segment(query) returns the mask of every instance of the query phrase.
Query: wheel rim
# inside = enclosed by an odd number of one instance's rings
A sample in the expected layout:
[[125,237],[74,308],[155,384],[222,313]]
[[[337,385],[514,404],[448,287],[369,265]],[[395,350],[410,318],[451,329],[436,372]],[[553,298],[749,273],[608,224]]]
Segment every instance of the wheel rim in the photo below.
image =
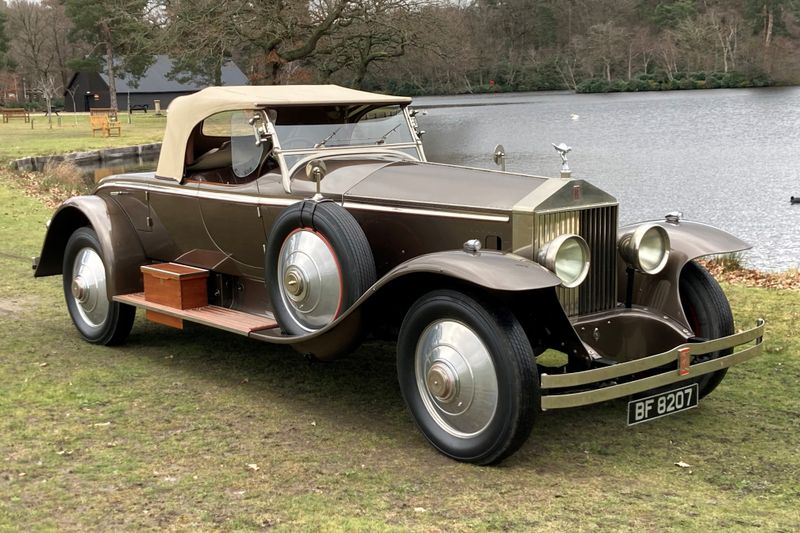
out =
[[438,426],[451,435],[462,438],[474,437],[486,429],[494,418],[498,400],[498,385],[496,371],[489,351],[476,333],[463,323],[451,320],[441,320],[432,323],[423,331],[418,341],[415,354],[415,372],[418,389],[426,409]]
[[109,304],[106,287],[106,277],[103,262],[99,255],[94,249],[86,247],[81,249],[76,255],[73,264],[70,291],[71,297],[80,316],[85,323],[91,327],[97,328],[103,325],[107,318],[109,309]]
[[328,324],[338,315],[342,296],[342,281],[340,269],[336,256],[328,242],[318,233],[305,229],[300,229],[291,233],[284,242],[279,253],[278,280],[282,300],[292,319],[300,328],[311,332]]

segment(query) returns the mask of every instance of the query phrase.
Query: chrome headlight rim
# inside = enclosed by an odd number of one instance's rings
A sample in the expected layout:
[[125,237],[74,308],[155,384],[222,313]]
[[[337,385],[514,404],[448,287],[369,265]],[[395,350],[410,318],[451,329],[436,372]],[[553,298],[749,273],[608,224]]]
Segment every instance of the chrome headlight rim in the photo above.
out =
[[[623,237],[619,243],[619,252],[627,264],[648,275],[655,275],[659,273],[666,267],[671,251],[671,244],[667,230],[657,223],[641,224],[631,233]],[[661,243],[659,248],[660,256],[657,262],[644,260],[641,252],[653,243],[650,238],[655,231]]]
[[[590,263],[590,252],[587,242],[580,235],[574,234],[564,234],[555,238],[540,249],[538,256],[538,262],[557,276],[561,281],[561,286],[567,288],[575,288],[584,282],[588,275]],[[578,271],[578,274],[566,279],[562,276],[564,269],[559,267],[559,261],[563,261],[568,260],[562,257],[559,257],[560,253],[565,251],[565,246],[575,243],[580,251],[581,257],[576,268],[571,269]]]

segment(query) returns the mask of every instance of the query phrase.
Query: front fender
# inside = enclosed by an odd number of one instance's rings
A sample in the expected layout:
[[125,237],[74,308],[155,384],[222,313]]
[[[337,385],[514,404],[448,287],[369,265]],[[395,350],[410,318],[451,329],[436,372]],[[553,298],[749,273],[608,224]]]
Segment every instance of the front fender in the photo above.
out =
[[558,286],[561,282],[557,276],[543,266],[528,259],[512,254],[506,254],[494,251],[483,251],[472,254],[461,251],[444,251],[418,256],[396,267],[384,276],[379,282],[387,282],[411,273],[430,273],[446,275],[488,289],[504,291],[523,291]]
[[[637,274],[634,281],[633,303],[653,309],[657,309],[682,323],[688,328],[688,323],[680,301],[679,282],[681,271],[688,262],[706,255],[732,253],[748,249],[752,246],[727,232],[706,224],[682,220],[675,223],[663,221],[644,222],[619,228],[619,240],[643,224],[657,224],[666,230],[670,238],[671,252],[666,266],[658,275]],[[624,262],[620,259],[618,263],[619,295],[620,301],[624,301],[627,281]]]
[[690,221],[681,221],[674,223],[662,221],[654,221],[625,226],[619,229],[620,239],[627,234],[631,233],[642,224],[656,224],[666,230],[669,235],[672,250],[671,255],[677,255],[681,268],[689,261],[704,256],[714,254],[731,253],[748,249],[753,246],[727,232],[709,225]]
[[518,292],[555,287],[561,283],[558,277],[539,264],[518,256],[494,251],[471,253],[460,251],[445,251],[418,256],[397,266],[381,278],[344,313],[329,325],[312,333],[300,336],[284,336],[277,329],[251,333],[252,337],[276,343],[290,344],[300,351],[314,354],[318,359],[330,359],[349,350],[362,319],[361,309],[364,303],[376,294],[399,279],[415,274],[431,274],[457,280],[489,290]]
[[105,267],[109,298],[115,295],[141,291],[142,283],[138,268],[147,261],[138,237],[128,217],[114,200],[96,196],[75,196],[61,204],[51,219],[34,276],[39,277],[61,274],[66,243],[74,231],[83,226],[92,226],[98,237]]

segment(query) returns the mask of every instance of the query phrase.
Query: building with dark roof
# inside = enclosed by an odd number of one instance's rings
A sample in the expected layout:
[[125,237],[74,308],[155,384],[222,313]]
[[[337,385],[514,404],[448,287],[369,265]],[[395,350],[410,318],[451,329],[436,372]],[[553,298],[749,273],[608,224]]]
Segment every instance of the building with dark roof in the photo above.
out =
[[[159,55],[140,79],[134,81],[129,78],[116,78],[117,103],[120,110],[126,110],[133,106],[147,105],[149,109],[154,109],[154,101],[159,100],[162,109],[167,107],[174,98],[204,89],[208,85],[194,80],[183,82],[168,77],[174,63],[168,56]],[[65,110],[70,111],[87,111],[91,108],[110,108],[110,100],[108,78],[105,72],[80,71],[73,75],[64,94]],[[230,61],[223,66],[221,74],[222,85],[246,85],[249,81],[236,64]]]

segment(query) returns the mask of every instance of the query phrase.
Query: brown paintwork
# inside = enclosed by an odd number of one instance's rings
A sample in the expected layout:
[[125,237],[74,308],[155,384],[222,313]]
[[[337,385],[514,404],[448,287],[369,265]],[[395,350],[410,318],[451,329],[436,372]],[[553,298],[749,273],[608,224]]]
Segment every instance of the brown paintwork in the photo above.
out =
[[[655,276],[635,274],[632,304],[648,308],[659,314],[667,316],[677,321],[687,329],[691,327],[684,313],[679,294],[679,280],[682,269],[691,260],[712,254],[731,253],[751,248],[749,244],[715,227],[695,222],[681,220],[677,223],[668,223],[664,221],[654,221],[668,232],[672,249],[668,262],[664,270]],[[618,286],[620,302],[624,300],[627,285],[626,266],[621,259],[618,264],[619,281]],[[620,227],[620,238],[634,231],[639,224]]]
[[110,296],[142,290],[142,281],[139,272],[139,267],[148,261],[138,237],[127,216],[111,197],[96,196],[78,196],[66,200],[56,211],[50,222],[43,246],[40,260],[34,273],[35,277],[61,274],[63,257],[66,244],[71,234],[80,227],[89,224],[95,229],[102,248],[103,261],[106,266],[107,288]]
[[[617,205],[613,197],[581,180],[540,177],[403,160],[378,146],[354,151],[320,149],[316,159],[325,161],[327,173],[320,186],[322,196],[343,205],[362,227],[371,246],[379,278],[375,285],[330,325],[302,337],[286,337],[277,329],[249,332],[252,337],[271,342],[291,344],[322,357],[339,353],[359,338],[364,303],[405,276],[417,275],[455,281],[488,290],[530,294],[531,306],[550,299],[538,296],[560,284],[554,274],[535,262],[536,217],[547,212]],[[36,276],[60,274],[64,244],[74,229],[88,222],[96,229],[103,248],[111,296],[141,291],[139,266],[151,262],[172,261],[210,270],[209,282],[217,304],[255,317],[272,318],[264,280],[263,254],[273,220],[287,205],[311,197],[317,186],[305,178],[304,164],[294,170],[291,195],[286,193],[279,169],[272,167],[259,178],[239,186],[200,180],[200,176],[159,178],[153,173],[113,176],[102,181],[93,196],[70,199],[56,213],[46,238]],[[664,224],[672,239],[672,251],[667,268],[657,276],[636,275],[633,310],[617,310],[569,318],[586,347],[582,353],[574,349],[569,355],[584,358],[592,349],[601,355],[623,359],[643,356],[684,341],[689,337],[677,289],[680,271],[687,261],[703,255],[743,249],[746,243],[708,226],[682,222],[678,225]],[[467,239],[479,239],[486,250],[473,255],[460,250]],[[621,302],[626,288],[625,265],[619,260],[617,285]],[[180,154],[181,161],[167,166],[182,168],[186,151],[173,146],[173,152],[162,152],[162,159]],[[564,314],[561,308],[548,308],[546,312]],[[617,254],[610,247],[604,254]]]

